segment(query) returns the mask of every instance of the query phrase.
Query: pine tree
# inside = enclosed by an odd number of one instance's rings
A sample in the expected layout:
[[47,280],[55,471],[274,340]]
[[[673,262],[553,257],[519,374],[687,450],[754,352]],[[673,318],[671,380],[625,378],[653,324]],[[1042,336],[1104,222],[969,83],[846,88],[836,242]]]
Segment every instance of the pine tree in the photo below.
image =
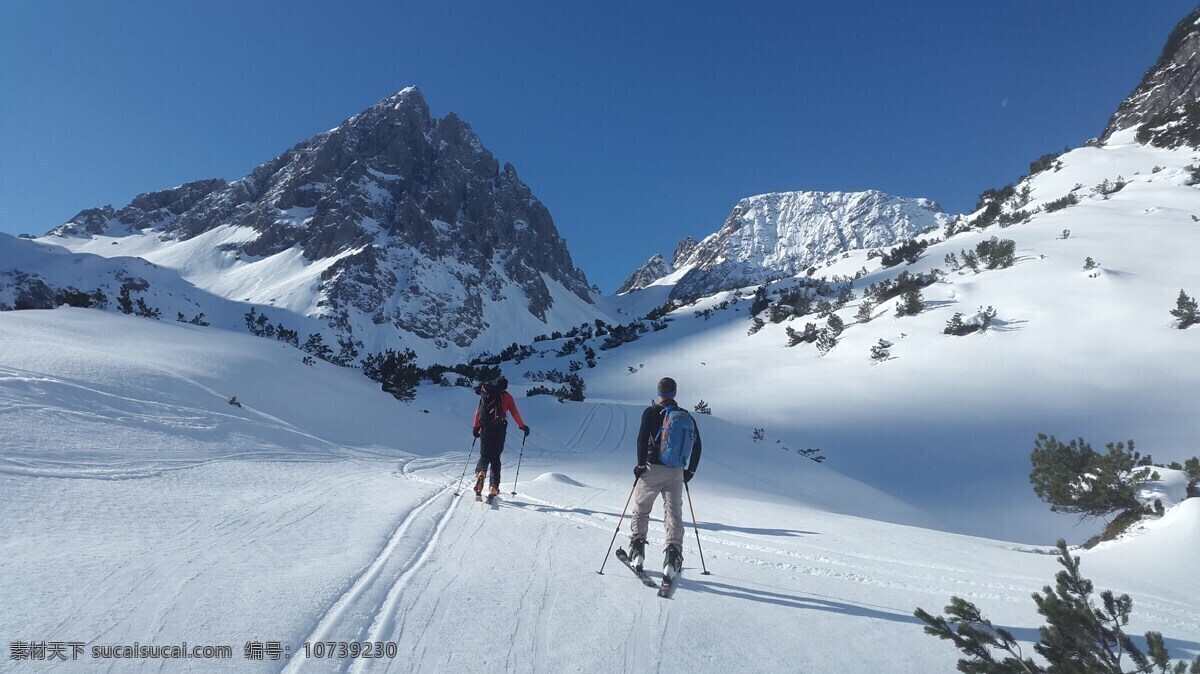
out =
[[961,250],[963,266],[969,268],[978,274],[979,268],[979,258],[974,251]]
[[694,409],[698,414],[711,415],[711,409],[709,405],[702,399],[695,405]]
[[1096,262],[1089,256],[1085,257],[1085,262],[1083,268],[1086,272],[1094,269],[1098,266]]
[[855,315],[855,319],[860,323],[865,323],[871,320],[874,307],[873,303],[864,299],[860,304],[857,312]]
[[837,338],[828,330],[821,330],[816,340],[816,346],[821,355],[825,355],[837,345]]
[[781,302],[771,305],[768,315],[769,319],[772,323],[779,323],[793,316],[794,308]]
[[756,333],[764,327],[765,323],[762,319],[755,315],[752,319],[752,324],[748,331],[747,335],[752,335]]
[[987,330],[997,315],[997,311],[990,304],[986,309],[980,308],[980,315],[982,319],[982,323],[980,327],[983,330]]
[[259,335],[256,308],[252,307],[244,316],[245,323],[248,331],[250,334],[258,336]]
[[905,290],[897,304],[896,311],[896,316],[900,317],[905,316],[915,316],[925,309],[924,304],[923,296],[919,287],[914,286]]
[[331,361],[338,365],[347,366],[351,366],[358,357],[359,353],[358,346],[354,341],[352,337],[342,337],[338,337],[339,352],[335,359]]
[[102,289],[98,288],[90,297],[91,306],[98,309],[105,309],[108,305],[108,300],[107,296]]
[[1184,329],[1200,321],[1200,315],[1198,315],[1198,307],[1196,299],[1188,296],[1182,289],[1177,299],[1177,305],[1176,309],[1170,311],[1171,315],[1176,318],[1178,329]]
[[149,306],[142,297],[136,299],[135,308],[135,314],[141,317],[159,319],[161,311]]
[[117,303],[120,311],[125,314],[132,314],[134,309],[129,287],[123,285],[120,290]]
[[847,283],[840,291],[834,303],[835,309],[839,310],[845,307],[848,303],[856,298],[856,294],[854,293],[852,284]]
[[1032,469],[1029,477],[1037,497],[1051,505],[1051,511],[1078,514],[1083,518],[1104,517],[1113,514],[1138,514],[1142,508],[1136,497],[1138,490],[1149,478],[1145,473],[1134,473],[1133,468],[1139,465],[1142,457],[1134,448],[1134,441],[1107,444],[1107,453],[1098,453],[1081,437],[1065,445],[1052,436],[1039,433],[1031,458]]
[[1012,633],[991,624],[974,604],[954,595],[945,610],[949,617],[933,616],[918,607],[913,615],[926,624],[925,633],[950,641],[968,657],[957,660],[958,671],[980,674],[1045,674],[1056,673],[1089,674],[1126,674],[1121,661],[1126,655],[1134,667],[1128,674],[1158,672],[1174,674],[1200,674],[1200,656],[1189,667],[1184,661],[1172,664],[1161,633],[1146,632],[1147,652],[1143,653],[1123,630],[1132,612],[1133,600],[1126,594],[1116,597],[1110,590],[1100,593],[1101,605],[1097,606],[1092,599],[1093,583],[1080,574],[1080,559],[1071,555],[1064,540],[1058,540],[1059,562],[1065,569],[1056,574],[1056,587],[1045,586],[1042,594],[1034,593],[1033,598],[1047,624],[1039,628],[1040,639],[1033,649],[1047,661],[1046,667],[1024,655]]
[[959,336],[963,336],[977,329],[974,325],[969,329],[962,319],[964,315],[960,312],[956,312],[947,323],[943,331],[944,334]]
[[838,337],[845,330],[845,324],[843,320],[835,314],[830,314],[830,315],[827,321],[827,328],[831,333],[833,337]]
[[815,342],[818,336],[818,330],[816,324],[811,322],[805,324],[803,332],[801,336],[801,341],[810,343]]
[[787,326],[785,330],[788,340],[787,347],[793,347],[801,341],[801,337],[791,326]]
[[305,343],[302,348],[306,352],[318,358],[328,361],[332,360],[333,353],[329,346],[324,343],[323,336],[319,333],[310,333]]
[[399,400],[409,401],[415,397],[415,392],[422,375],[421,369],[416,366],[416,355],[410,348],[401,353],[389,348],[382,353],[372,354],[363,359],[362,370],[364,375],[380,384],[383,391],[391,394]]
[[767,298],[767,293],[766,286],[764,285],[758,287],[755,292],[753,300],[751,305],[750,312],[752,316],[756,316],[768,307],[769,301]]

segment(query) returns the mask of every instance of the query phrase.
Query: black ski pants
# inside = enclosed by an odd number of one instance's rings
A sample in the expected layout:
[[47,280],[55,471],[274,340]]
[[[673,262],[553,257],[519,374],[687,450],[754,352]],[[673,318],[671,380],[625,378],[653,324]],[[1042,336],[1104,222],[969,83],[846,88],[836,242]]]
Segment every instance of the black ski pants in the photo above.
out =
[[490,485],[498,488],[501,480],[501,455],[503,451],[506,437],[507,423],[502,423],[493,428],[482,429],[480,440],[480,457],[476,467],[476,473],[490,469]]

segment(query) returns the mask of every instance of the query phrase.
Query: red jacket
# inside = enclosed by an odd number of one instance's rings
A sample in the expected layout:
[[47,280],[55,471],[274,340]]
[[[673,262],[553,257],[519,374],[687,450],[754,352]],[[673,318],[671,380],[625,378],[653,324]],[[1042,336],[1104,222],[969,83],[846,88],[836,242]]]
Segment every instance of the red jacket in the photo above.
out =
[[[519,428],[525,425],[515,405],[515,401],[511,395],[506,390],[503,394],[503,409],[506,415],[511,415],[518,425]],[[480,425],[478,415],[478,409],[477,407],[474,414],[473,429],[479,429]]]

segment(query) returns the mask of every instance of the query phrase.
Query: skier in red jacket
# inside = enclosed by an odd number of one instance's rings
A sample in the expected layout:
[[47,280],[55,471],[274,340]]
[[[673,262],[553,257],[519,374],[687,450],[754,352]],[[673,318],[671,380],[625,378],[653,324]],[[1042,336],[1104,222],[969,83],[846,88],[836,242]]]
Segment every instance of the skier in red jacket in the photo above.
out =
[[489,499],[499,493],[501,469],[501,454],[504,448],[507,428],[507,417],[510,413],[526,437],[530,434],[530,429],[523,421],[515,405],[513,397],[507,392],[508,380],[502,376],[493,382],[482,384],[477,391],[481,396],[479,405],[476,410],[473,423],[473,435],[481,440],[480,447],[480,457],[476,467],[477,480],[475,484],[475,497],[480,498],[489,467],[491,472]]

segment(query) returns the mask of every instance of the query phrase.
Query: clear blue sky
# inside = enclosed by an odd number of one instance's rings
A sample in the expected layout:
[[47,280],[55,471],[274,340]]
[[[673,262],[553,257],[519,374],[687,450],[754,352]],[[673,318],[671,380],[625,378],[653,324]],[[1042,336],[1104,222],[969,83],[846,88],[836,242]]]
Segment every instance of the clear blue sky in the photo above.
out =
[[240,178],[252,168],[410,83],[421,87],[435,115],[456,112],[471,124],[501,161],[509,161],[549,208],[579,267],[608,293],[655,251],[669,254],[683,235],[703,236],[717,230],[738,198],[774,190],[877,190],[938,200],[949,212],[969,209],[980,191],[1013,181],[1039,154],[1077,145],[1102,131],[1108,117],[1153,63],[1173,26],[1195,6],[1194,1],[1115,2],[1090,0],[755,2],[496,1],[278,2],[0,1],[0,231],[42,233],[87,207],[124,204],[136,194],[206,177]]

